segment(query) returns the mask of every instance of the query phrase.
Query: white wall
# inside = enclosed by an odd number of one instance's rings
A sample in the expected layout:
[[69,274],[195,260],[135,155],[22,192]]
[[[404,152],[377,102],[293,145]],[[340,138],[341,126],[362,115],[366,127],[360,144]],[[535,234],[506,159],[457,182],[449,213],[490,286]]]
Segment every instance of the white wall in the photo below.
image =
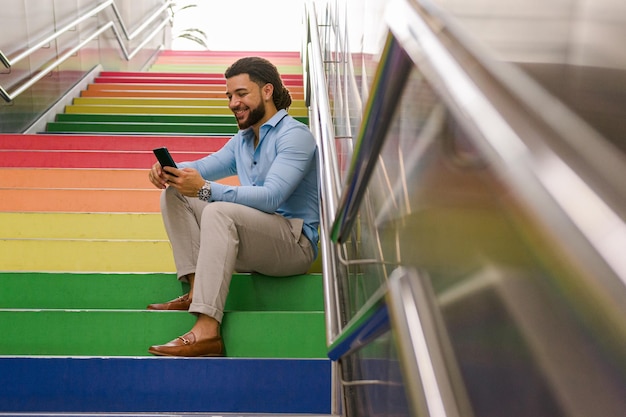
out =
[[[184,10],[175,14],[174,33],[186,28],[199,28],[207,33],[209,50],[245,50],[268,51],[297,51],[301,50],[303,4],[305,0],[245,0],[227,1],[205,0],[188,0],[179,2],[180,6],[196,3],[197,7]],[[194,50],[203,49],[198,44],[184,39],[174,39],[171,49],[186,50]]]

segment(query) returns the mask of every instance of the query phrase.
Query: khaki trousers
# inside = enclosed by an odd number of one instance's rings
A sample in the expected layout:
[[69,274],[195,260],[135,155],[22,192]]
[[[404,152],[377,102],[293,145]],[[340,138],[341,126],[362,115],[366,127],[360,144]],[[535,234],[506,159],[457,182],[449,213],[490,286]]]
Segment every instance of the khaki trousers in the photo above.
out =
[[303,219],[289,219],[277,214],[270,214],[239,204],[224,202],[207,203],[195,198],[185,197],[172,187],[168,187],[161,195],[161,208],[164,224],[172,246],[178,279],[185,280],[188,274],[195,273],[192,303],[188,312],[206,314],[221,323],[232,274],[236,272],[255,272],[272,276],[286,276],[306,273],[312,264],[314,253],[310,242],[302,232]]

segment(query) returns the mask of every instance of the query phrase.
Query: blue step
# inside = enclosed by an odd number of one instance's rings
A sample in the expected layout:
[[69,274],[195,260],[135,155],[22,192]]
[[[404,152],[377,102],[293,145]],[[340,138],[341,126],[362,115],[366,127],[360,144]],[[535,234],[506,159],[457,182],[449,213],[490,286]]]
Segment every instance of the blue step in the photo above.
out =
[[324,359],[256,359],[234,358],[70,357],[0,357],[0,414],[19,413],[194,413],[202,412],[231,413],[331,414],[330,396],[331,363]]

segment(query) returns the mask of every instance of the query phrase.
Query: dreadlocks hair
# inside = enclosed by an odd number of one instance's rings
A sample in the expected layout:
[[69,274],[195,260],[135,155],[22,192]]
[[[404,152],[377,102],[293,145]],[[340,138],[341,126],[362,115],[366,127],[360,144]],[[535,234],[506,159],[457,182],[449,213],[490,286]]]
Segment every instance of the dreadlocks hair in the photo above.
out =
[[246,57],[238,60],[229,67],[224,74],[226,79],[242,74],[248,74],[251,81],[262,87],[269,82],[273,85],[273,92],[272,99],[275,105],[278,110],[284,109],[287,110],[291,104],[292,100],[288,89],[284,86],[279,73],[275,65],[263,58],[259,57]]

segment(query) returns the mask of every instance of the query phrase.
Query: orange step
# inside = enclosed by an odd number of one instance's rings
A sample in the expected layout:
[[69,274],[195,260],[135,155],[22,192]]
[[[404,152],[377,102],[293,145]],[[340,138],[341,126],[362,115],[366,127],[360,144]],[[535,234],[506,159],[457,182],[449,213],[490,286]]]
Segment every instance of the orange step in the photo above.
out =
[[[152,186],[147,177],[148,170],[138,169],[38,169],[0,168],[0,211],[7,212],[27,211],[32,212],[160,212],[159,202],[160,190]],[[239,185],[237,177],[229,177],[218,182],[230,185]]]
[[[87,188],[106,189],[151,189],[155,187],[148,181],[148,169],[98,169],[44,168],[0,168],[0,188],[4,189],[13,188],[31,188],[35,189],[48,188],[89,189]],[[233,176],[217,181],[224,184],[233,185],[239,185],[237,177]]]
[[103,212],[120,213],[132,212],[140,213],[160,212],[159,203],[161,190],[155,188],[151,190],[142,189],[138,190],[118,189],[26,189],[0,189],[0,211],[9,212],[88,212],[99,213]]

